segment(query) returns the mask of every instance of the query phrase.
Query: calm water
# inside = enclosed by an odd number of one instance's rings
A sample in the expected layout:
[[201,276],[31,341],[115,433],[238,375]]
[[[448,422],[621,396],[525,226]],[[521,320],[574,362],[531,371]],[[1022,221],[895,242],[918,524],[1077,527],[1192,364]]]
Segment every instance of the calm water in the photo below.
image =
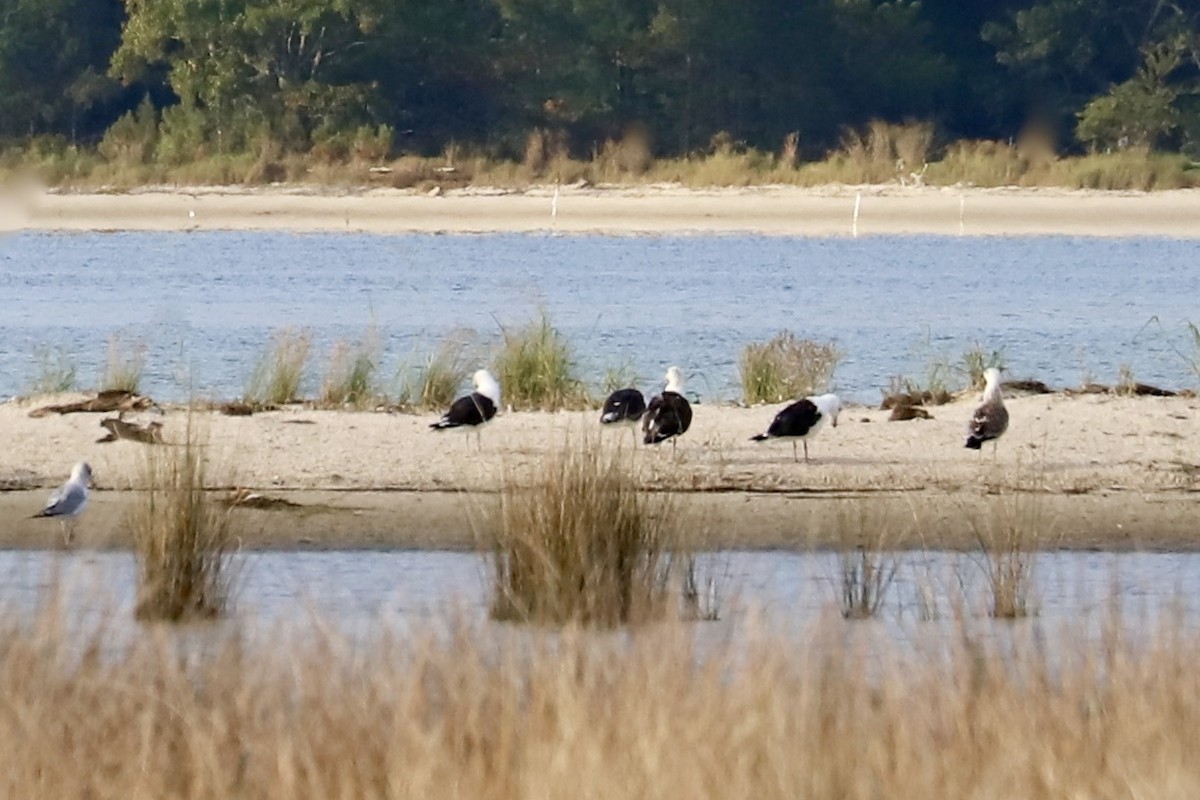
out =
[[[311,553],[267,552],[240,557],[234,616],[266,630],[276,623],[331,622],[348,631],[378,630],[381,625],[411,626],[457,618],[473,623],[486,622],[488,561],[480,554],[431,551],[348,551]],[[1200,618],[1200,554],[1052,552],[1035,555],[1030,605],[1035,614],[1022,625],[1038,625],[1047,631],[1068,630],[1077,635],[1098,635],[1118,605],[1131,634],[1152,632],[1159,622],[1193,629]],[[765,630],[773,634],[800,635],[823,618],[837,614],[840,574],[839,557],[829,553],[733,552],[702,555],[698,572],[702,580],[715,579],[721,621],[705,624],[705,634],[720,641]],[[136,571],[131,553],[65,553],[38,551],[0,551],[0,607],[32,611],[51,586],[61,586],[67,623],[89,632],[101,624],[130,633]],[[987,584],[979,559],[969,554],[932,552],[895,554],[896,576],[887,593],[877,628],[893,641],[904,642],[926,632],[955,634],[957,612],[964,612],[978,630],[999,634],[1014,624],[990,622],[986,613]]]
[[1185,345],[1185,321],[1200,321],[1200,269],[1195,269],[1196,242],[1158,238],[1100,239],[1061,237],[952,238],[920,236],[821,239],[749,236],[561,237],[542,235],[478,235],[472,236],[249,233],[213,233],[25,233],[0,241],[0,397],[26,391],[38,373],[36,353],[60,347],[77,365],[81,385],[97,384],[111,334],[149,346],[143,390],[161,399],[238,396],[273,329],[289,326],[311,330],[318,355],[307,388],[314,392],[329,348],[337,339],[356,339],[374,321],[383,337],[382,381],[386,384],[404,365],[417,363],[454,329],[473,329],[484,341],[497,339],[500,325],[520,325],[544,307],[574,345],[581,376],[596,382],[607,368],[626,367],[653,389],[667,364],[680,363],[691,376],[689,390],[704,399],[737,397],[737,357],[742,346],[788,327],[801,336],[837,340],[847,355],[836,376],[839,391],[870,403],[894,373],[922,376],[934,357],[957,358],[972,342],[1003,349],[1014,374],[1075,386],[1085,373],[1111,383],[1124,363],[1142,380],[1176,387],[1195,383],[1170,343]]

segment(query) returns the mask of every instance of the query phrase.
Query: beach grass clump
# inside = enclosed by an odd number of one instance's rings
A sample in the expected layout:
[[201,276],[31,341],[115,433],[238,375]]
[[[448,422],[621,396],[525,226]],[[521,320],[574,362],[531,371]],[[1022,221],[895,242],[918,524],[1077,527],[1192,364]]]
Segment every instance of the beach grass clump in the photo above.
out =
[[960,369],[967,379],[969,388],[973,390],[982,390],[986,385],[985,374],[986,370],[993,368],[1003,371],[1007,365],[1004,348],[988,351],[980,344],[976,342],[962,353]]
[[349,407],[361,409],[370,406],[377,397],[375,378],[381,355],[381,345],[377,329],[372,328],[357,342],[338,341],[333,345],[322,384],[320,400],[322,405],[329,407]]
[[984,573],[989,593],[988,614],[995,619],[1020,619],[1031,614],[1035,584],[1036,554],[1047,533],[1041,502],[1032,485],[997,497],[985,498],[978,508],[967,511],[967,518],[979,547],[979,563]]
[[584,384],[575,375],[571,349],[567,340],[553,325],[547,313],[543,311],[536,319],[515,330],[502,329],[503,341],[493,360],[494,372],[504,392],[506,402],[518,410],[556,410],[587,407],[592,403]]
[[844,355],[834,342],[824,342],[798,338],[792,331],[783,330],[766,343],[752,343],[745,346],[741,354],[740,365],[744,401],[748,404],[775,403],[808,395],[823,393],[829,389],[835,368]]
[[53,394],[67,392],[77,387],[77,366],[75,361],[66,350],[60,347],[37,346],[33,352],[36,365],[36,372],[30,384],[30,391],[34,394]]
[[311,348],[311,335],[306,331],[284,328],[274,333],[268,346],[260,357],[247,383],[244,400],[249,403],[257,405],[280,405],[300,400],[303,379]]
[[145,366],[147,349],[145,344],[139,341],[127,344],[120,335],[109,336],[106,361],[100,384],[100,391],[125,391],[131,393],[138,393]]
[[875,617],[882,609],[899,567],[899,558],[890,547],[895,539],[894,523],[886,512],[876,512],[869,503],[845,501],[838,504],[836,516],[838,537],[843,544],[839,557],[839,606],[844,619],[867,619]]
[[492,616],[501,620],[608,627],[661,617],[666,610],[672,561],[681,543],[671,499],[640,492],[626,452],[619,447],[605,446],[599,438],[586,436],[569,440],[527,472],[512,470],[504,477],[497,510],[486,534],[493,561]]
[[229,594],[231,575],[227,558],[234,541],[229,508],[221,505],[212,497],[208,480],[209,463],[205,443],[201,439],[189,415],[184,441],[168,447],[145,448],[141,479],[146,486],[128,515],[138,568],[137,617],[144,620],[179,622],[216,617],[222,613]]
[[449,405],[457,396],[460,389],[467,380],[471,372],[471,353],[474,334],[468,331],[456,331],[441,340],[433,351],[427,355],[423,367],[416,369],[406,369],[399,397],[400,405],[428,409],[442,409]]

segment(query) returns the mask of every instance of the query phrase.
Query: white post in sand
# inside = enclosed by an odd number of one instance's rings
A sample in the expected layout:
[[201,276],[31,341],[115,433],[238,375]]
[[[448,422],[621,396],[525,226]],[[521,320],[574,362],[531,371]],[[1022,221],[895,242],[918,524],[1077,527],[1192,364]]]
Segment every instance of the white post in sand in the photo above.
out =
[[959,235],[962,236],[965,232],[965,193],[960,192]]
[[856,195],[854,206],[852,229],[852,234],[854,238],[858,238],[858,222],[859,218],[862,196],[861,190]]
[[556,183],[552,200],[551,214],[552,220],[552,228],[556,228],[559,196],[559,185]]

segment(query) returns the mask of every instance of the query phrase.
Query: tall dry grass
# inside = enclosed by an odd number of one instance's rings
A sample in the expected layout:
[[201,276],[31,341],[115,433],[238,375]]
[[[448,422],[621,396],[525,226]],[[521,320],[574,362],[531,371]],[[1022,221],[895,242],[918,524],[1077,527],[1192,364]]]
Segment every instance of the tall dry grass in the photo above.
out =
[[429,409],[443,409],[453,401],[472,371],[470,359],[474,334],[468,331],[455,331],[442,339],[432,351],[427,354],[424,365],[416,369],[405,369],[399,400],[401,405]]
[[126,343],[121,336],[114,334],[108,340],[106,363],[100,381],[100,391],[119,390],[134,393],[138,392],[144,370],[147,352],[147,347],[143,342],[137,341]]
[[740,370],[744,401],[748,404],[781,402],[828,391],[835,369],[843,354],[834,342],[822,342],[799,338],[793,332],[784,330],[767,342],[746,344],[740,358]]
[[1183,800],[1200,795],[1193,734],[1200,725],[1200,648],[1193,633],[1165,626],[1144,644],[1111,633],[1099,641],[1059,632],[1053,654],[1031,637],[961,637],[914,654],[885,644],[869,650],[845,635],[843,623],[814,629],[801,646],[759,634],[734,645],[697,642],[684,627],[656,626],[629,637],[596,637],[579,634],[498,636],[494,630],[459,625],[447,633],[381,631],[371,638],[348,641],[329,625],[255,639],[235,632],[182,655],[180,643],[158,632],[114,653],[100,631],[80,641],[52,619],[29,625],[9,617],[0,622],[0,794],[6,797],[175,798],[429,798],[497,800],[533,797],[792,800],[925,800],[929,798],[1146,797]]
[[989,593],[988,613],[996,619],[1014,619],[1026,617],[1034,611],[1036,584],[1036,556],[1050,535],[1049,525],[1038,490],[1039,478],[1035,472],[1018,476],[1019,486],[994,497],[984,497],[978,505],[966,510],[968,523],[979,545],[979,564],[984,573]]
[[228,564],[228,554],[235,541],[229,507],[218,504],[210,492],[207,447],[189,414],[184,440],[171,446],[144,448],[141,480],[145,487],[128,516],[138,568],[138,592],[136,614],[140,619],[178,622],[217,616],[224,610],[233,577]]
[[587,434],[566,440],[561,448],[528,470],[511,470],[505,475],[495,515],[486,522],[482,537],[493,558],[492,613],[496,619],[609,626],[661,617],[666,611],[671,592],[670,578],[675,561],[683,556],[681,531],[673,498],[641,492],[634,475],[629,451]]
[[356,342],[339,341],[335,343],[331,352],[322,383],[320,400],[322,404],[332,407],[348,406],[361,409],[372,406],[378,395],[375,378],[381,356],[382,346],[378,329],[374,327],[367,330],[361,339]]
[[283,328],[274,333],[269,344],[260,357],[247,383],[245,391],[245,400],[250,403],[266,405],[281,405],[300,399],[305,367],[308,362],[311,344],[311,335],[306,331]]
[[576,377],[572,353],[569,342],[553,325],[546,311],[542,311],[536,319],[516,329],[502,329],[503,341],[493,360],[494,372],[503,390],[505,401],[518,410],[558,410],[566,408],[582,408],[591,405],[591,399],[582,381]]

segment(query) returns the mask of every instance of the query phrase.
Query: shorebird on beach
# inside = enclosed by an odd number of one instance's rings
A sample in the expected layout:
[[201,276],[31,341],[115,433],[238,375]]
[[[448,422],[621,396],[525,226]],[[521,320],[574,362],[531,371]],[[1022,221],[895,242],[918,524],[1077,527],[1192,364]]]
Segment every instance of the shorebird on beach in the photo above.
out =
[[669,439],[674,453],[676,445],[675,439],[687,431],[690,426],[693,414],[689,403],[683,395],[684,379],[678,366],[670,366],[666,373],[666,387],[662,393],[652,398],[642,419],[643,440],[645,444],[658,444]]
[[609,395],[603,406],[600,421],[603,425],[621,422],[636,423],[640,421],[646,410],[646,402],[642,393],[637,388],[625,388],[616,390]]
[[968,425],[968,433],[965,446],[969,449],[980,450],[983,443],[987,441],[993,441],[993,456],[995,456],[998,438],[1005,433],[1008,425],[1009,415],[1002,398],[1000,380],[1000,371],[995,368],[988,368],[983,375],[986,383],[981,404],[976,409]]
[[434,430],[460,429],[466,432],[474,432],[476,436],[477,448],[481,449],[480,431],[484,425],[494,417],[501,404],[501,393],[499,383],[486,368],[475,371],[472,379],[474,390],[471,394],[456,399],[442,418],[428,427]]
[[59,519],[64,545],[69,546],[73,543],[75,531],[74,527],[76,518],[86,508],[89,497],[89,487],[93,480],[90,466],[85,461],[75,464],[68,480],[52,492],[44,508],[30,518],[54,517]]
[[763,441],[774,438],[788,438],[792,440],[794,460],[799,463],[796,441],[804,442],[805,463],[809,462],[807,443],[808,439],[816,435],[828,419],[831,426],[836,427],[838,416],[842,407],[840,399],[836,394],[830,393],[818,396],[812,396],[798,400],[785,408],[776,415],[765,433],[751,437],[752,441]]

